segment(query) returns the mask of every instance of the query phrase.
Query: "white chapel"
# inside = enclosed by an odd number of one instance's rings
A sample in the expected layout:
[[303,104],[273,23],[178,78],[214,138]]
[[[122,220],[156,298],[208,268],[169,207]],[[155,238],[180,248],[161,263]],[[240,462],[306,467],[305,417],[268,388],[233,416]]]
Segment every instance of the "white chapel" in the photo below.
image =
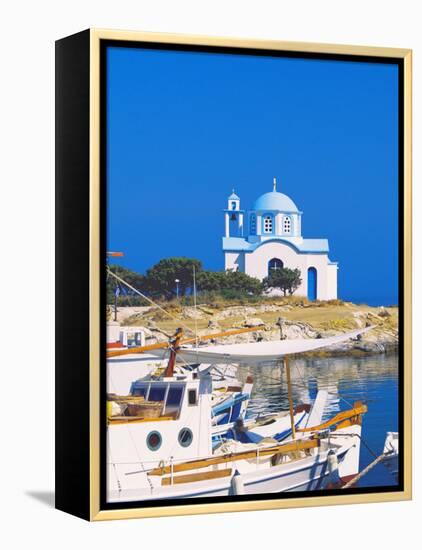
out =
[[240,209],[240,198],[233,192],[228,198],[228,204],[225,210],[225,235],[223,239],[223,250],[225,258],[225,269],[238,270],[262,280],[273,270],[283,268],[300,269],[302,282],[295,295],[305,296],[312,300],[328,300],[337,298],[337,278],[338,264],[329,259],[329,245],[327,239],[306,239],[302,237],[301,223],[302,213],[290,198],[276,189],[276,180],[274,179],[272,191],[263,194],[254,203],[250,211]]

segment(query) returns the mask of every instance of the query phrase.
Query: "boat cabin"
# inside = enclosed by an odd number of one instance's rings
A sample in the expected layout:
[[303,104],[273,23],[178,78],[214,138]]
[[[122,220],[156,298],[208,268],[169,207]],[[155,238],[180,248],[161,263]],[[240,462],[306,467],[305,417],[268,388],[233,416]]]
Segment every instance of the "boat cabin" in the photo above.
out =
[[121,326],[116,322],[109,322],[107,326],[107,349],[122,348],[129,348],[133,347],[144,346],[146,341],[144,328],[136,326]]
[[130,390],[130,395],[142,397],[147,401],[152,402],[157,402],[162,403],[161,416],[176,419],[180,417],[182,406],[189,407],[196,406],[198,401],[198,389],[197,384],[193,387],[188,388],[185,380],[178,381],[162,379],[158,381],[144,380],[138,380],[132,383]]
[[[113,450],[109,457],[114,469],[127,471],[129,463],[133,465],[133,469],[139,471],[141,463],[143,469],[149,469],[163,462],[186,460],[192,457],[209,455],[212,451],[211,417],[212,397],[212,377],[207,374],[194,379],[163,378],[156,380],[139,380],[132,383],[131,396],[126,396],[129,401],[137,399],[145,405],[145,415],[108,417],[108,448]],[[109,468],[109,475],[116,475]]]

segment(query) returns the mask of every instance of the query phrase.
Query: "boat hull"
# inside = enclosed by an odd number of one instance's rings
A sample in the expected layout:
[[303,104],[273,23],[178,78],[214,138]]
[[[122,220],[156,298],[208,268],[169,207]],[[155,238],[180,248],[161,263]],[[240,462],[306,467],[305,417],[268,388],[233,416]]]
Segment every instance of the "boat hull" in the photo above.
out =
[[[144,490],[124,490],[119,493],[115,492],[109,494],[109,502],[124,502],[136,500],[142,501],[170,499],[233,496],[243,494],[247,495],[307,491],[316,491],[324,488],[330,480],[330,473],[327,460],[328,451],[289,463],[280,464],[264,470],[258,469],[241,474],[237,484],[233,484],[233,475],[222,480],[209,480],[192,483],[184,483],[182,488],[180,485],[160,486],[151,487]],[[347,460],[347,454],[355,450],[352,444],[338,451],[337,456],[340,466],[343,461]]]

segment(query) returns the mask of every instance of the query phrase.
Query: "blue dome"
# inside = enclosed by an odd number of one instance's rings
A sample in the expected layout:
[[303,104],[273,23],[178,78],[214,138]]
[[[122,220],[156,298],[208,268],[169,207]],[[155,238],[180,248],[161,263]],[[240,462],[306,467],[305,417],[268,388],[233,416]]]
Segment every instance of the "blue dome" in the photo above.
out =
[[294,202],[286,195],[276,191],[272,191],[274,192],[269,192],[262,195],[257,199],[253,205],[252,210],[273,210],[285,212],[299,212]]

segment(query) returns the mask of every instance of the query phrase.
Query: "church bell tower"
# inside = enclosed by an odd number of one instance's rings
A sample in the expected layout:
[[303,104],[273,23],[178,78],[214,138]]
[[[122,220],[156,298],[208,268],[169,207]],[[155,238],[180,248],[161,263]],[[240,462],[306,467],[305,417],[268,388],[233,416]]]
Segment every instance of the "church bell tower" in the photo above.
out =
[[225,214],[225,237],[243,237],[244,211],[240,209],[240,199],[235,193],[233,188],[231,195],[228,198],[227,209],[224,210]]

